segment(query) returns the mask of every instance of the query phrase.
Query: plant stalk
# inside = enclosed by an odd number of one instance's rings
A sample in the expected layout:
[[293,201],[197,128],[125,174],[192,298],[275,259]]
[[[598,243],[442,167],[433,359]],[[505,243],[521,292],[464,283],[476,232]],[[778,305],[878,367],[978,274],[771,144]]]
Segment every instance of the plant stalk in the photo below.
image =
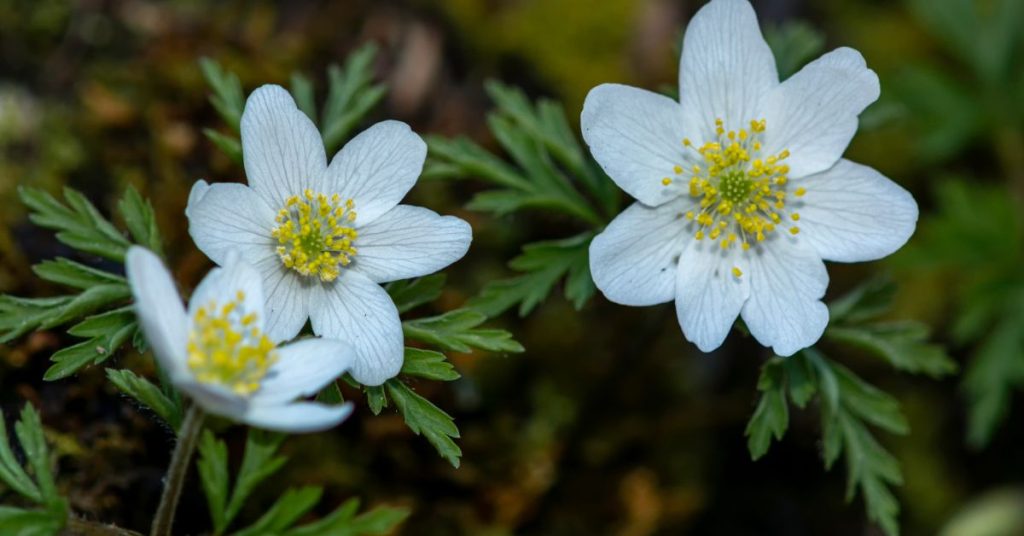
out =
[[191,457],[196,447],[202,427],[204,415],[197,405],[193,404],[187,412],[179,430],[178,441],[173,453],[165,480],[165,487],[151,529],[151,536],[170,536],[176,510],[190,464]]

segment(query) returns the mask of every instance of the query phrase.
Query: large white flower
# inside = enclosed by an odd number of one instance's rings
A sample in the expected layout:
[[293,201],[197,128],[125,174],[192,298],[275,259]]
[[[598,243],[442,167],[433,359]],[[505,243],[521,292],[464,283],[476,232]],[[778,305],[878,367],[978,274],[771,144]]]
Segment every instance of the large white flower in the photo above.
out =
[[680,101],[628,86],[604,84],[589,92],[581,117],[583,135],[596,160],[619,187],[638,199],[591,242],[590,263],[596,285],[611,301],[641,307],[675,300],[678,319],[685,337],[706,352],[721,346],[737,316],[742,316],[753,337],[784,357],[818,341],[828,321],[828,310],[821,301],[829,279],[822,260],[846,262],[874,260],[892,253],[907,241],[914,229],[919,210],[909,193],[871,168],[840,159],[857,128],[859,113],[879,96],[879,81],[857,51],[842,47],[815,60],[780,84],[772,53],[760,33],[754,11],[746,0],[712,0],[694,16],[685,34],[679,80]]
[[126,271],[135,300],[135,309],[146,337],[161,367],[175,386],[187,394],[206,411],[261,428],[287,432],[307,432],[330,428],[343,420],[352,412],[351,404],[332,406],[295,399],[315,394],[347,370],[354,360],[354,352],[348,344],[332,339],[310,338],[279,347],[276,340],[264,333],[265,313],[262,282],[259,273],[235,254],[228,257],[224,267],[214,269],[204,278],[191,297],[186,312],[170,274],[157,256],[145,248],[133,246],[126,255]]
[[350,140],[328,165],[322,140],[312,121],[297,108],[291,96],[279,86],[266,85],[251,93],[240,121],[244,163],[249,185],[195,183],[186,212],[190,222],[190,233],[199,248],[216,263],[223,264],[228,251],[236,249],[260,271],[267,294],[268,334],[283,340],[297,335],[309,318],[314,333],[350,342],[358,353],[352,371],[354,378],[365,385],[378,385],[399,372],[403,361],[404,339],[397,308],[380,283],[425,275],[442,269],[464,256],[471,240],[471,228],[463,220],[418,207],[398,204],[419,178],[426,154],[426,145],[406,124],[395,121],[380,122]]

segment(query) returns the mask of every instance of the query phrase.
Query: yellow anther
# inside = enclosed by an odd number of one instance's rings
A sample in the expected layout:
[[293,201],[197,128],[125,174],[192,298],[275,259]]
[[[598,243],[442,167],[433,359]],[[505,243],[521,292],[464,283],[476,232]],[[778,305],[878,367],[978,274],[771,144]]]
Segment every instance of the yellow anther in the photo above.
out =
[[743,273],[739,268],[734,266],[732,269],[732,275],[737,278],[742,277]]
[[794,226],[791,226],[789,230],[791,234],[796,235],[800,232],[800,229],[798,227]]
[[798,197],[802,197],[806,193],[806,189],[803,187],[799,187],[795,190],[794,194]]
[[794,213],[791,214],[791,219],[794,221],[799,221],[800,217],[799,213],[794,212]]
[[[767,234],[773,232],[786,213],[786,202],[789,196],[788,181],[789,166],[780,162],[790,156],[789,151],[784,149],[773,155],[762,154],[762,144],[767,124],[764,119],[750,120],[749,129],[726,130],[723,119],[715,118],[715,137],[695,147],[702,161],[700,164],[691,164],[689,170],[688,192],[691,197],[699,199],[698,210],[688,211],[685,215],[688,222],[692,221],[696,227],[694,237],[700,241],[706,236],[718,243],[724,250],[737,243],[746,251],[754,241],[764,241]],[[674,166],[673,170],[678,175],[683,174],[683,166]],[[683,145],[694,148],[689,138],[684,138]],[[803,196],[803,189],[797,189],[794,194]]]
[[667,177],[664,177],[661,181],[661,183],[665,186],[667,186],[671,184],[673,180]]
[[303,199],[293,195],[286,202],[286,206],[278,214],[277,225],[270,233],[278,242],[276,251],[283,265],[305,276],[315,275],[324,281],[332,281],[340,275],[340,266],[347,266],[356,252],[353,244],[358,235],[352,224],[357,218],[352,198],[343,202],[338,194],[328,195],[307,189],[303,193]]
[[186,362],[198,381],[223,386],[240,395],[248,395],[259,389],[260,383],[277,359],[274,344],[254,325],[257,319],[255,312],[245,312],[244,293],[238,292],[235,300],[222,304],[211,302],[199,308],[193,318],[193,328],[189,335]]

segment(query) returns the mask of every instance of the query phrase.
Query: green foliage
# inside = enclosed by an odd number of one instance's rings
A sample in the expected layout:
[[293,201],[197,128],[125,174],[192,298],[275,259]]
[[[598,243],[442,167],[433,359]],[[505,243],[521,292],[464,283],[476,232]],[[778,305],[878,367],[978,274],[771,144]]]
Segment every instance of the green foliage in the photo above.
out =
[[769,25],[764,28],[764,36],[774,54],[780,79],[785,80],[794,74],[807,63],[822,53],[825,45],[825,38],[824,34],[808,23],[803,21],[791,21],[780,25]]
[[151,410],[173,429],[177,430],[181,423],[183,416],[180,397],[175,392],[167,393],[146,379],[129,370],[119,370],[107,368],[106,372],[108,379],[122,392],[131,397],[144,407]]
[[[285,435],[249,430],[242,462],[234,481],[231,486],[227,445],[207,429],[200,440],[197,464],[216,535],[224,534],[234,521],[246,500],[257,486],[279,471],[287,461],[286,457],[277,453]],[[287,489],[263,515],[249,526],[234,532],[235,536],[277,535],[284,536],[301,536],[319,534],[344,534],[353,536],[387,534],[408,516],[407,509],[380,507],[357,516],[359,504],[357,500],[351,499],[323,518],[310,524],[296,526],[297,521],[313,509],[322,496],[323,488],[312,486]]]
[[[507,330],[478,327],[488,319],[484,314],[468,307],[433,316],[403,321],[403,328],[406,338],[447,351],[466,353],[475,349],[493,352],[522,352],[523,348]],[[383,386],[363,387],[371,412],[378,414],[389,405],[389,396],[409,427],[415,434],[424,436],[447,461],[458,467],[461,450],[454,442],[460,435],[452,417],[429,401],[413,392],[406,384],[403,377],[390,379]],[[443,353],[425,348],[406,347],[401,376],[436,381],[453,381],[461,377]],[[411,280],[399,281],[389,284],[387,288],[399,311],[403,313],[435,300],[440,296],[445,280],[444,274],[435,274]]]
[[[843,455],[847,470],[847,500],[852,500],[858,491],[863,495],[869,518],[880,525],[887,534],[898,534],[899,504],[889,487],[902,484],[899,461],[878,443],[871,431],[871,426],[901,436],[909,431],[907,422],[894,398],[856,376],[852,371],[829,359],[813,346],[789,358],[774,357],[762,367],[758,388],[761,396],[747,427],[748,449],[755,460],[766,454],[773,439],[781,440],[789,425],[789,402],[803,410],[816,398],[821,415],[824,463],[828,470]],[[830,324],[824,336],[828,341],[884,359],[895,368],[910,373],[939,377],[956,372],[956,365],[939,345],[928,343],[929,331],[926,325],[913,321],[878,320],[890,309],[896,285],[882,278],[869,281],[830,303]]]
[[69,515],[67,502],[58,494],[50,467],[50,457],[39,415],[31,405],[26,405],[22,410],[20,419],[15,423],[15,431],[30,473],[16,459],[4,421],[0,417],[0,479],[8,488],[22,496],[26,500],[34,504],[33,508],[24,508],[9,506],[0,506],[0,533],[7,534],[50,536],[61,533]]
[[[559,104],[545,98],[532,104],[520,90],[492,81],[487,84],[487,90],[497,107],[488,117],[489,128],[512,164],[466,138],[447,139],[435,136],[428,138],[429,155],[423,176],[438,179],[479,179],[498,188],[478,193],[468,204],[469,208],[502,216],[522,210],[537,209],[569,216],[589,228],[600,228],[618,211],[618,194],[614,185],[584,151]],[[587,249],[594,233],[589,231],[568,238],[528,244],[510,266],[524,275],[490,282],[471,303],[471,307],[489,316],[495,316],[516,305],[520,315],[525,315],[549,296],[556,283],[565,280],[565,296],[579,309],[593,296],[594,288],[589,273]]]
[[[417,394],[403,382],[398,379],[390,379],[385,384],[387,394],[402,414],[408,427],[417,435],[421,434],[433,445],[440,455],[455,467],[459,467],[462,451],[453,440],[460,437],[460,433],[451,416],[426,399]],[[374,396],[378,397],[377,405],[387,406],[388,402],[378,391]]]
[[935,215],[922,221],[919,226],[918,239],[903,252],[899,259],[905,268],[935,274],[949,279],[954,316],[950,333],[955,343],[973,350],[967,365],[962,385],[968,401],[968,443],[977,448],[987,445],[998,426],[1005,421],[1013,390],[1024,389],[1024,271],[1024,221],[1014,200],[1001,188],[956,180],[949,180],[939,184],[936,191],[937,209]]
[[[45,298],[23,298],[5,295],[0,297],[0,343],[11,341],[32,331],[48,329],[76,321],[66,332],[84,341],[60,350],[50,357],[54,363],[44,375],[44,379],[50,381],[70,376],[89,364],[100,365],[126,343],[139,338],[134,314],[124,305],[130,298],[131,292],[124,277],[64,258],[40,262],[32,268],[41,279],[79,291],[74,294]],[[57,231],[57,239],[67,245],[82,252],[122,262],[128,247],[136,243],[160,252],[162,246],[152,207],[134,188],[129,187],[117,206],[131,241],[80,193],[65,187],[62,201],[41,190],[24,187],[19,190],[22,200],[31,209],[30,218],[38,226]]]
[[413,376],[430,380],[447,381],[453,381],[461,377],[455,370],[452,364],[448,362],[444,353],[416,348],[406,348],[401,373],[408,376]]
[[497,329],[477,328],[488,319],[484,314],[470,309],[459,309],[436,316],[404,321],[403,327],[406,337],[439,347],[445,350],[459,352],[470,352],[474,348],[495,352],[523,352],[523,347],[512,338],[512,334],[505,330]]
[[58,240],[74,249],[120,262],[131,244],[117,228],[102,216],[97,208],[80,192],[66,187],[63,192],[64,202],[60,201],[45,191],[27,187],[21,187],[18,192],[24,204],[31,209],[30,220],[40,227],[56,231]]
[[522,254],[511,261],[508,266],[524,274],[518,276],[489,283],[480,293],[469,302],[468,306],[491,318],[518,304],[517,313],[522,317],[527,315],[548,297],[556,284],[564,279],[564,295],[579,311],[596,291],[590,272],[588,250],[594,232],[586,232],[566,239],[531,243],[524,246]]
[[1024,56],[1024,41],[1019,30],[1024,24],[1024,4],[1016,0],[995,0],[988,2],[953,0],[938,2],[927,0],[908,0],[913,15],[954,60],[956,67],[947,71],[938,65],[911,65],[892,81],[898,98],[910,112],[918,134],[915,138],[918,155],[926,161],[939,161],[953,158],[969,148],[972,142],[987,138],[997,150],[1006,153],[1019,153],[1021,121],[1024,115],[1024,79],[1021,60]]
[[843,453],[847,469],[847,501],[852,500],[858,490],[864,499],[869,518],[880,525],[888,535],[898,534],[899,505],[889,487],[903,483],[898,461],[878,443],[868,425],[896,434],[908,433],[907,423],[895,399],[867,383],[842,366],[828,359],[813,347],[789,358],[774,357],[763,366],[758,386],[762,396],[747,428],[748,446],[752,458],[757,459],[766,453],[772,439],[780,440],[788,427],[789,413],[787,398],[797,407],[804,408],[814,398],[818,398],[822,424],[824,464],[828,470]]
[[[378,49],[374,44],[369,43],[352,52],[341,67],[332,64],[327,71],[327,95],[319,123],[317,119],[314,84],[310,79],[300,73],[294,73],[291,77],[290,91],[295,99],[297,105],[313,122],[318,124],[328,155],[333,154],[352,133],[357,124],[367,116],[386,94],[386,85],[373,82],[373,63]],[[242,147],[237,135],[240,131],[240,122],[246,101],[238,76],[225,69],[212,59],[202,58],[199,63],[203,74],[211,90],[210,102],[232,133],[226,134],[207,128],[204,133],[219,149],[237,163],[242,164]]]
[[396,281],[387,285],[387,290],[400,313],[404,313],[417,307],[433,301],[440,297],[446,278],[443,272],[414,279]]
[[943,346],[928,342],[931,334],[928,325],[914,320],[876,320],[890,307],[896,284],[886,279],[875,279],[867,282],[830,304],[830,324],[826,331],[827,339],[863,350],[888,361],[894,368],[914,374],[924,374],[936,378],[955,373],[958,366],[947,354]]

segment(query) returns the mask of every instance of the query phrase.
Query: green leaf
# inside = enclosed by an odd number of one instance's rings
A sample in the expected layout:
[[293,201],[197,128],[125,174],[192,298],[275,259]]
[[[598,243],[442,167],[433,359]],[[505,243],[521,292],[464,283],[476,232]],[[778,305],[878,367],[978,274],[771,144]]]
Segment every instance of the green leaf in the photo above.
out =
[[343,67],[333,65],[328,68],[328,94],[322,117],[321,126],[325,146],[328,154],[334,153],[351,132],[356,125],[381,99],[387,91],[385,84],[372,84],[373,74],[372,64],[377,52],[377,46],[369,42],[349,55]]
[[758,389],[761,393],[761,398],[745,430],[745,434],[748,438],[748,449],[753,460],[759,459],[768,451],[772,438],[780,440],[788,427],[789,417],[785,391],[784,370],[781,358],[775,358],[763,365],[758,383]]
[[293,526],[295,522],[311,510],[322,497],[322,487],[306,486],[298,489],[288,489],[255,523],[244,529],[234,533],[234,536],[261,536],[278,534]]
[[24,509],[7,506],[0,506],[0,534],[5,534],[21,536],[54,536],[61,534],[67,519],[67,511],[62,509],[50,510]]
[[316,106],[314,96],[314,89],[311,80],[303,74],[295,72],[291,75],[290,82],[291,82],[290,91],[296,102],[297,107],[315,123],[317,119],[316,114]]
[[254,429],[250,429],[248,435],[242,463],[237,476],[225,514],[225,527],[229,525],[257,485],[279,470],[283,464],[287,462],[287,457],[275,455],[281,443],[286,436],[282,434],[267,432]]
[[523,249],[523,253],[510,262],[511,268],[526,273],[516,277],[490,282],[475,299],[471,299],[467,306],[490,317],[494,317],[518,304],[518,314],[524,317],[549,296],[555,284],[566,277],[565,295],[578,310],[589,300],[595,290],[589,270],[588,247],[594,235],[591,231],[565,239],[527,244]]
[[805,408],[814,395],[818,393],[817,377],[811,365],[807,360],[797,356],[796,358],[783,359],[783,367],[790,398],[795,405],[800,408]]
[[126,284],[126,280],[122,277],[108,272],[96,269],[68,259],[60,257],[54,260],[48,260],[40,262],[32,267],[36,275],[44,280],[79,289],[87,289],[97,285],[110,284]]
[[419,306],[436,300],[441,294],[446,278],[443,272],[414,279],[396,281],[388,284],[386,288],[400,313],[404,313]]
[[529,191],[532,187],[529,181],[512,166],[465,137],[450,139],[429,135],[425,137],[427,142],[429,156],[423,174],[423,178],[440,179],[458,179],[473,178],[486,181],[496,185],[518,190]]
[[888,487],[903,484],[899,462],[879,444],[867,427],[869,423],[896,434],[905,434],[908,430],[908,426],[896,400],[865,382],[841,365],[830,361],[813,347],[802,351],[799,356],[812,362],[819,379],[819,389],[823,392],[835,390],[835,396],[822,397],[822,412],[823,456],[826,468],[830,468],[840,455],[844,454],[848,473],[847,500],[852,500],[858,488],[864,498],[869,518],[880,525],[886,533],[892,535],[898,534],[898,522],[899,504]]
[[997,427],[1005,420],[1014,388],[1024,388],[1024,337],[1021,330],[1022,320],[1008,317],[1000,321],[991,334],[984,339],[971,362],[967,368],[962,387],[968,398],[968,443],[975,448],[981,448],[988,444]]
[[227,461],[227,448],[224,442],[218,439],[208,428],[203,433],[198,446],[199,454],[197,465],[202,486],[207,499],[209,510],[216,534],[222,534],[229,522],[226,513],[229,475]]
[[203,129],[204,135],[222,152],[238,165],[244,165],[241,142],[236,138],[228,136],[209,128]]
[[364,391],[366,393],[368,405],[374,415],[379,415],[383,408],[388,406],[388,403],[384,387],[385,386],[381,385],[379,386],[371,386],[365,387]]
[[231,127],[235,132],[239,132],[240,122],[244,107],[245,99],[239,79],[234,73],[225,70],[214,60],[204,57],[199,60],[199,65],[204,77],[213,92],[210,97],[210,102],[227,125]]
[[825,36],[813,26],[803,21],[790,21],[780,25],[770,25],[765,27],[764,36],[774,54],[780,79],[784,80],[793,75],[808,62],[822,53],[825,45]]
[[0,417],[0,478],[7,486],[35,503],[42,503],[44,499],[39,488],[17,460],[11,448],[4,419]]
[[864,349],[889,361],[895,368],[912,373],[923,373],[935,378],[955,373],[958,365],[947,354],[943,346],[927,342],[930,336],[930,328],[925,324],[914,321],[897,321],[858,326],[830,326],[825,333],[830,339]]
[[27,461],[34,473],[34,479],[38,487],[43,504],[51,505],[60,500],[50,468],[50,461],[47,447],[40,418],[33,406],[26,404],[22,410],[20,420],[15,423],[15,431]]
[[883,277],[877,277],[868,280],[844,295],[828,303],[830,323],[857,323],[875,318],[883,314],[890,308],[896,289],[895,283],[890,279]]
[[474,348],[495,352],[523,352],[523,347],[513,339],[511,333],[505,330],[476,328],[488,319],[485,315],[477,311],[469,309],[459,309],[436,316],[412,320],[403,322],[403,329],[406,337],[437,346],[446,350],[461,352],[470,352]]
[[22,298],[11,296],[0,295],[0,343],[8,342],[36,329],[49,318],[56,314],[73,299],[73,296],[63,296],[48,298]]
[[357,516],[354,512],[358,511],[359,503],[357,499],[350,499],[329,515],[321,520],[286,532],[286,536],[318,536],[322,534],[330,534],[336,536],[360,536],[383,535],[391,533],[409,514],[408,509],[381,506]]
[[22,186],[18,190],[22,200],[31,210],[29,217],[32,222],[41,227],[57,231],[57,240],[78,250],[121,262],[130,243],[82,194],[70,188],[64,188],[65,205],[45,191]]
[[461,449],[454,443],[453,438],[460,438],[460,433],[451,416],[411,390],[408,386],[397,379],[390,379],[385,384],[388,395],[402,414],[408,427],[417,435],[421,434],[434,446],[438,453],[456,468],[460,466]]
[[[43,380],[48,381],[54,381],[70,376],[88,364],[98,365],[105,361],[124,344],[128,342],[130,338],[137,330],[137,326],[133,319],[127,323],[119,326],[112,326],[105,331],[99,331],[87,323],[92,321],[98,323],[95,315],[70,329],[69,334],[74,330],[81,332],[89,332],[102,333],[77,344],[61,349],[52,355],[50,360],[55,363],[45,372]],[[122,312],[115,316],[123,316]]]
[[131,292],[127,284],[119,283],[97,285],[89,288],[72,298],[38,326],[38,329],[48,329],[65,323],[71,320],[85,316],[113,303],[125,300],[131,297]]
[[971,142],[983,134],[986,123],[984,110],[972,86],[964,85],[961,78],[951,76],[937,69],[922,65],[907,64],[892,81],[893,93],[907,110],[915,128],[914,149],[918,157],[927,163],[941,161],[962,153]]
[[129,186],[118,205],[121,214],[134,242],[149,249],[158,255],[162,255],[162,242],[156,222],[155,214],[151,203],[140,195],[134,187]]
[[[534,106],[520,90],[490,80],[486,85],[497,109],[488,116],[488,126],[505,152],[516,165],[511,166],[465,138],[450,140],[434,137],[428,138],[430,153],[424,176],[432,178],[479,178],[493,183],[503,188],[479,193],[469,204],[469,208],[501,215],[525,209],[541,209],[567,214],[593,226],[602,226],[617,207],[618,194],[612,183],[585,155],[559,104],[549,100],[541,100]],[[596,203],[590,202],[577,186],[581,187]]]
[[401,373],[407,375],[431,380],[452,381],[460,378],[459,374],[443,353],[417,348],[406,347]]
[[182,408],[155,385],[146,379],[129,370],[106,369],[108,379],[122,392],[131,397],[145,407],[151,410],[172,428],[177,430],[180,425],[182,417]]

